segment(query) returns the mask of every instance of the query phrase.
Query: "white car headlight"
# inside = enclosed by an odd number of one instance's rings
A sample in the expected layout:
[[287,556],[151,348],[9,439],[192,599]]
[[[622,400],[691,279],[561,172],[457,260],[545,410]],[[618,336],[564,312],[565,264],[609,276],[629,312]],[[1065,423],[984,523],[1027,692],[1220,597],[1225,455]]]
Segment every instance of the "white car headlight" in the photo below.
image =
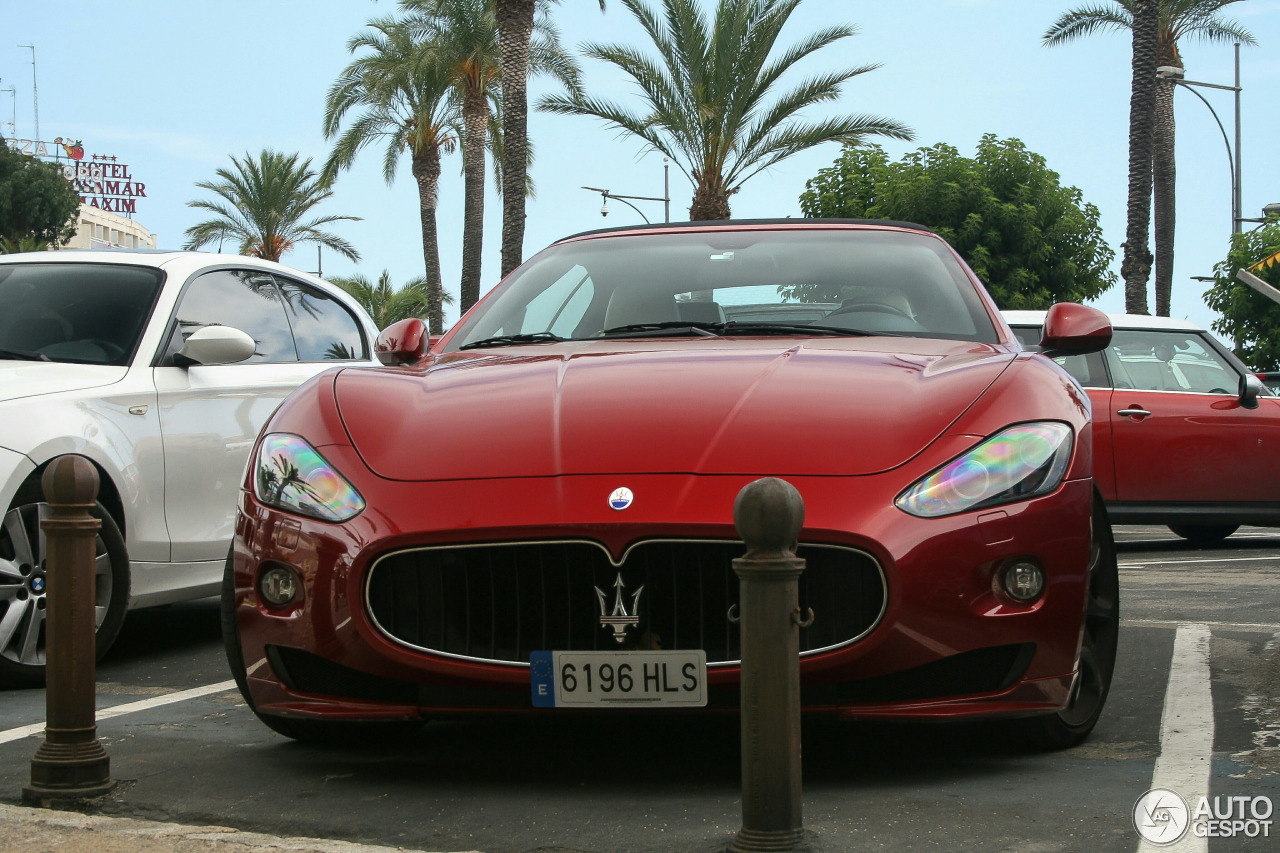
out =
[[920,517],[937,517],[1024,500],[1051,492],[1058,487],[1065,475],[1072,454],[1073,430],[1065,424],[1057,422],[1040,422],[1017,425],[1004,430],[923,478],[905,491],[896,500],[894,504],[907,513]]
[[298,436],[286,434],[270,434],[263,439],[255,461],[254,492],[258,500],[270,506],[329,522],[343,522],[359,514],[366,507],[363,498],[310,444]]

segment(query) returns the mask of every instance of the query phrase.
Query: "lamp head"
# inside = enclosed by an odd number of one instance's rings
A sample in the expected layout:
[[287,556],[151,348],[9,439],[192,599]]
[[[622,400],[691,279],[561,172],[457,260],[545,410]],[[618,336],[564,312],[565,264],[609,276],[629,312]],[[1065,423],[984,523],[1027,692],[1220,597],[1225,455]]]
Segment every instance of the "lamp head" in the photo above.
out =
[[1179,66],[1164,65],[1157,68],[1156,73],[1157,77],[1168,80],[1180,80],[1184,78],[1185,72],[1183,68]]

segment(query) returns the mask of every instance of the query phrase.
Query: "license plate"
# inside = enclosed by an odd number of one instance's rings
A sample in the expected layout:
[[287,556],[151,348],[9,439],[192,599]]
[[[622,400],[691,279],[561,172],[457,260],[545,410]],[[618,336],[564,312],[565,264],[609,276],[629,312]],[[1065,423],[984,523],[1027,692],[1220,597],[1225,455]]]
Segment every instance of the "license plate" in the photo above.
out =
[[530,654],[533,705],[537,707],[698,707],[706,706],[706,656],[704,650],[629,651],[607,652],[537,651]]

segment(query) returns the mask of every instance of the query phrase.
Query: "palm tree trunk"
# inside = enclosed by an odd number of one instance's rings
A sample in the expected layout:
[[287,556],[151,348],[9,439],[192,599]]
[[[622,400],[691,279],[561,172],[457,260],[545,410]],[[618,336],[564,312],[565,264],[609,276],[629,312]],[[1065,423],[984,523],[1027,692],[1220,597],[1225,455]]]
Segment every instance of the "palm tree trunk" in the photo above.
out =
[[1151,209],[1154,109],[1156,81],[1159,0],[1133,0],[1133,41],[1127,229],[1121,272],[1125,282],[1126,313],[1148,314],[1147,286],[1153,259],[1148,247]]
[[483,91],[468,90],[464,97],[463,113],[464,129],[463,153],[464,161],[464,215],[462,261],[460,289],[460,311],[465,313],[479,298],[482,256],[485,167],[485,147],[489,117],[488,101]]
[[502,273],[504,277],[521,263],[525,218],[528,137],[527,118],[528,114],[527,83],[531,35],[533,27],[535,0],[496,0],[495,9],[501,56],[503,107],[503,219],[501,253]]
[[[1153,175],[1154,191],[1155,293],[1155,310],[1157,316],[1169,316],[1171,305],[1171,291],[1173,275],[1175,222],[1175,179],[1176,175],[1175,152],[1174,83],[1160,79],[1156,85],[1154,124]],[[1161,64],[1175,64],[1175,57],[1161,58]]]
[[730,193],[726,192],[722,175],[708,170],[704,172],[695,171],[693,175],[695,182],[695,190],[689,213],[690,221],[727,220],[731,218],[729,199]]
[[428,314],[430,335],[438,335],[443,333],[442,292],[436,216],[438,182],[441,172],[440,154],[438,148],[432,147],[422,154],[415,152],[412,157],[412,170],[419,189],[425,271],[428,290]]

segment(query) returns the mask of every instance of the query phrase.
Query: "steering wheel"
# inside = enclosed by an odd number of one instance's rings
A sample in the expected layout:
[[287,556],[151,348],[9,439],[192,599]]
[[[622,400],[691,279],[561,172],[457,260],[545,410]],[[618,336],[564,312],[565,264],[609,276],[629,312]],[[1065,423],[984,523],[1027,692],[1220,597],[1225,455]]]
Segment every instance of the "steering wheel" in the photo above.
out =
[[1214,394],[1221,394],[1226,395],[1232,393],[1226,389],[1220,388],[1213,388],[1207,393]]
[[827,315],[829,317],[849,313],[874,312],[895,315],[914,322],[913,318],[906,312],[896,307],[880,303],[856,303],[838,308]]
[[102,349],[107,361],[114,361],[125,354],[124,349],[116,344],[104,339],[90,338],[88,339],[83,339],[85,343],[90,343]]

